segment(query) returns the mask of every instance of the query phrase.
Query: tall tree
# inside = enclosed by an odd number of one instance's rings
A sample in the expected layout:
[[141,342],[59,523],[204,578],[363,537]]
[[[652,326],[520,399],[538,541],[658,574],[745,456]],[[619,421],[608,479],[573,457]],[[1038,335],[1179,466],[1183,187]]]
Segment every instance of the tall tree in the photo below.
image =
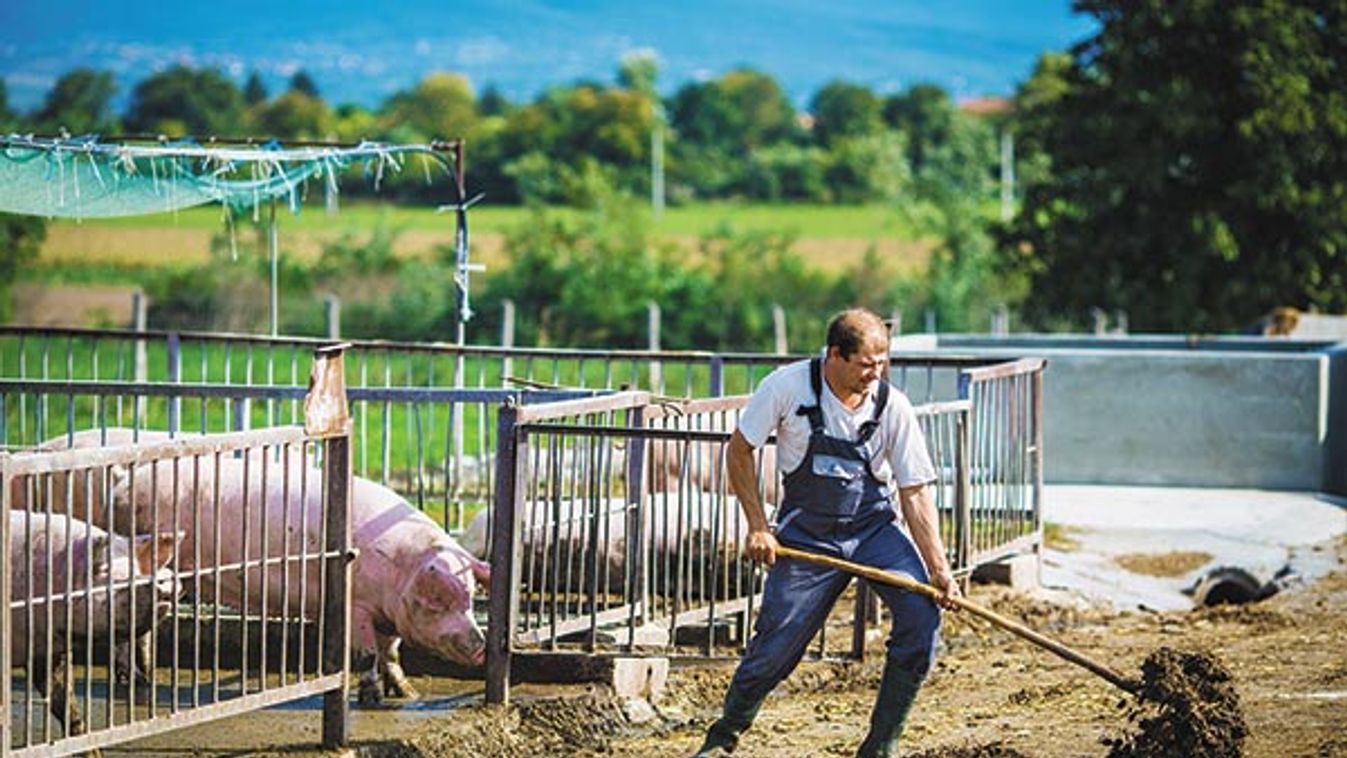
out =
[[823,146],[830,146],[840,140],[852,137],[865,137],[877,134],[882,129],[881,102],[870,89],[864,86],[835,79],[823,86],[813,97],[810,104],[810,111],[815,119],[813,128],[816,141]]
[[39,131],[52,132],[63,129],[75,134],[81,134],[112,130],[114,126],[112,111],[112,98],[117,88],[111,72],[102,72],[87,68],[77,68],[60,77],[47,95],[43,104],[33,116],[34,125]]
[[405,132],[401,138],[411,141],[423,141],[433,139],[451,139],[470,136],[478,118],[473,91],[467,79],[461,75],[442,72],[428,74],[414,89],[397,92],[389,99],[382,110],[382,115],[392,133]]
[[947,91],[935,84],[917,84],[902,92],[891,96],[883,103],[883,118],[888,125],[905,133],[908,138],[908,159],[914,173],[920,174],[925,170],[928,156],[943,147],[950,138],[957,110]]
[[1032,316],[1064,314],[1080,319],[1090,306],[1125,309],[1137,328],[1194,331],[1223,330],[1241,326],[1272,307],[1285,304],[1336,311],[1347,309],[1347,96],[1347,0],[1195,0],[1177,4],[1159,0],[1079,0],[1077,8],[1098,18],[1099,32],[1072,51],[1072,65],[1063,75],[1070,89],[1044,108],[1037,138],[1052,155],[1051,178],[1029,189],[1021,213],[1008,235],[1022,268],[1033,278]]
[[299,69],[292,77],[289,84],[289,91],[305,95],[311,98],[317,99],[321,97],[318,87],[312,76],[302,69]]
[[243,96],[245,104],[251,107],[259,105],[267,100],[268,93],[260,75],[255,69],[249,75],[245,83],[243,90]]
[[242,94],[234,83],[217,69],[194,69],[179,65],[156,74],[140,82],[133,92],[125,119],[127,128],[134,131],[155,132],[170,135],[227,136],[238,133],[243,127],[245,111]]

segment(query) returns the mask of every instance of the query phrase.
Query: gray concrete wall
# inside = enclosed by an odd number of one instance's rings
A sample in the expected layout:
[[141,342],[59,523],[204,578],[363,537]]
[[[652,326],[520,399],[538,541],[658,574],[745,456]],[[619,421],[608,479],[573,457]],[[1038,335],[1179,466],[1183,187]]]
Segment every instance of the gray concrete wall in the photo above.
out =
[[1241,341],[1232,351],[1210,346],[1198,349],[1155,349],[1165,345],[1150,338],[1136,349],[1125,349],[1115,338],[1091,345],[1088,340],[1065,347],[1059,339],[1012,338],[1013,346],[988,345],[990,341],[941,337],[939,353],[1045,356],[1045,477],[1049,482],[1113,484],[1240,487],[1347,493],[1347,349],[1302,342],[1298,353],[1285,342],[1272,351],[1256,351]]

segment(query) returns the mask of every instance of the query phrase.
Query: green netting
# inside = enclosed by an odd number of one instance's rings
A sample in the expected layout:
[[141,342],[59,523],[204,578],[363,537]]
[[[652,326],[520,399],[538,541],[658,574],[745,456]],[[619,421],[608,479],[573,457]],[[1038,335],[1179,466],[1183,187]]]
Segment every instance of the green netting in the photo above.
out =
[[29,215],[82,218],[126,216],[176,210],[216,202],[240,211],[277,199],[297,210],[307,181],[320,180],[329,199],[337,195],[339,174],[359,164],[377,185],[387,171],[401,171],[405,157],[417,153],[444,167],[446,162],[431,146],[364,143],[356,146],[284,148],[276,144],[253,146],[204,146],[189,142],[162,144],[103,143],[95,137],[52,138],[12,135],[0,138],[0,211]]

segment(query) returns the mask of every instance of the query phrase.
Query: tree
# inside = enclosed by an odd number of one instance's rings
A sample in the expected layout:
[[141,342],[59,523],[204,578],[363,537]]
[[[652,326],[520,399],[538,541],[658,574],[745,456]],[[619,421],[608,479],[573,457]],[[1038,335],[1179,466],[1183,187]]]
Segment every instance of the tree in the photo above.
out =
[[331,110],[323,100],[292,90],[259,107],[256,114],[256,126],[266,136],[288,139],[320,140],[332,136],[335,126],[335,120]]
[[22,265],[36,258],[46,234],[45,221],[41,218],[0,213],[0,321],[8,321],[11,314],[11,304],[8,291]]
[[1204,331],[1236,328],[1280,304],[1340,311],[1347,306],[1347,84],[1347,0],[1203,0],[1179,4],[1160,1],[1082,0],[1077,7],[1099,19],[1099,32],[1073,50],[1065,93],[1044,105],[1034,138],[1052,155],[1051,177],[1028,190],[1021,213],[1006,235],[1017,252],[1017,267],[1032,277],[1031,315],[1043,320],[1062,313],[1081,320],[1090,306],[1126,310],[1137,328]]
[[254,70],[249,75],[245,83],[243,91],[244,102],[250,107],[259,105],[265,102],[268,98],[268,94],[264,83],[259,73]]
[[305,95],[311,98],[318,99],[321,97],[316,83],[310,75],[301,68],[291,78],[288,91]]
[[484,117],[506,116],[514,106],[495,84],[488,84],[482,92],[478,100],[478,112]]
[[810,110],[814,118],[814,135],[817,143],[826,147],[842,139],[854,137],[866,137],[878,133],[882,127],[880,102],[871,90],[863,86],[834,79],[819,90],[811,100]]
[[243,129],[245,112],[242,94],[232,81],[216,69],[194,69],[179,65],[145,79],[136,86],[125,118],[129,130],[172,135],[227,136],[237,133]]
[[407,141],[428,141],[434,139],[452,139],[470,136],[478,120],[474,95],[467,79],[461,75],[441,72],[428,74],[414,89],[397,92],[389,99],[382,110],[381,117],[390,129],[401,127],[410,131]]
[[53,132],[63,129],[73,134],[93,133],[114,130],[111,102],[116,90],[114,78],[110,72],[102,72],[87,68],[77,68],[59,78],[33,117],[35,127],[41,132]]
[[921,174],[925,169],[928,154],[940,149],[949,140],[957,110],[950,96],[943,88],[933,84],[917,84],[905,91],[889,97],[883,104],[883,118],[888,125],[907,134],[908,159],[914,173]]
[[16,115],[8,108],[7,90],[3,78],[0,78],[0,131],[9,131],[13,129],[17,120]]

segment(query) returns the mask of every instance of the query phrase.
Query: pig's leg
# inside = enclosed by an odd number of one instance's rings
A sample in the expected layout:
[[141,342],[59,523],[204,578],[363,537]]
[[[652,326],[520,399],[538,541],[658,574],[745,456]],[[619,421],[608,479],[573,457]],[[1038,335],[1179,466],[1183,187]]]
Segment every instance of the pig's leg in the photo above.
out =
[[384,688],[384,694],[389,697],[400,698],[416,698],[420,695],[409,682],[400,663],[400,652],[401,638],[394,635],[388,635],[376,632],[378,655],[382,663],[382,681]]
[[86,733],[86,727],[79,713],[72,705],[74,699],[73,686],[70,680],[64,653],[53,656],[51,679],[45,683],[48,692],[50,713],[64,724],[67,736],[77,736]]
[[377,705],[382,703],[383,697],[380,685],[379,662],[374,624],[368,613],[358,608],[353,608],[351,612],[352,630],[352,653],[355,669],[359,671],[358,700],[359,705]]
[[115,647],[115,669],[116,679],[119,684],[146,686],[150,684],[149,676],[151,657],[151,632],[148,631],[136,637],[133,644],[118,642]]

